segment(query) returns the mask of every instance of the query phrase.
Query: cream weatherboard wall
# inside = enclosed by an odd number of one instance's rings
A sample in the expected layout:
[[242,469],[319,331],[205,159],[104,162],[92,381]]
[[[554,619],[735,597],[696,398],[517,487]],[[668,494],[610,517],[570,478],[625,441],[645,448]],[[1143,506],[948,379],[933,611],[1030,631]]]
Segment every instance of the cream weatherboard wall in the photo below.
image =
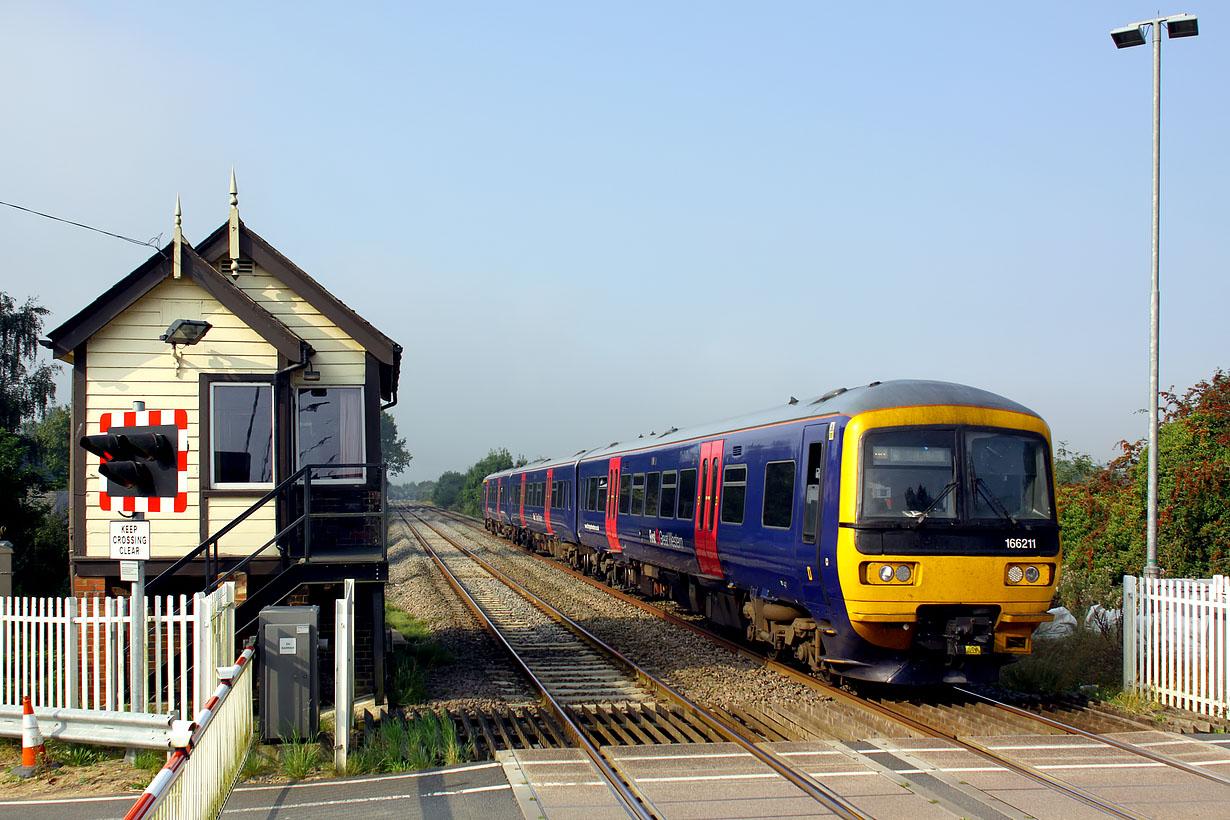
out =
[[[144,401],[148,410],[186,409],[188,418],[188,508],[183,514],[165,511],[145,514],[151,525],[151,558],[179,557],[200,543],[200,416],[199,385],[201,373],[274,373],[278,363],[275,349],[197,285],[186,279],[167,279],[88,339],[87,346],[86,422],[89,434],[98,432],[102,414],[130,411],[134,400]],[[98,458],[87,456],[86,481],[86,558],[108,558],[109,523],[119,517],[115,511],[103,511],[99,505],[99,495],[105,484],[97,472]],[[174,319],[202,319],[214,325],[204,340],[195,346],[179,349],[183,356],[173,357],[170,346],[158,338]],[[270,519],[260,528],[271,536],[273,523]],[[237,542],[232,545],[238,551],[243,547]]]
[[[201,417],[200,378],[202,374],[274,374],[278,368],[277,351],[239,318],[189,279],[167,279],[87,340],[86,420],[88,433],[98,433],[101,415],[131,410],[134,399],[146,402],[146,410],[186,409],[188,416],[188,508],[184,513],[160,512],[145,515],[151,523],[151,558],[177,558],[197,546],[201,539],[201,471],[206,460],[200,452]],[[316,350],[311,367],[320,373],[320,380],[306,385],[363,387],[366,376],[365,350],[318,310],[262,268],[254,266],[234,281],[248,296]],[[119,519],[118,512],[99,509],[99,493],[104,487],[97,471],[98,459],[87,455],[86,480],[86,558],[108,558],[109,522]],[[246,555],[269,540],[275,532],[274,507],[268,504],[220,542],[223,554]],[[266,492],[255,489],[250,493],[209,496],[206,506],[206,532],[217,532]],[[203,319],[213,327],[198,345],[180,348],[178,359],[159,337],[174,319]],[[304,384],[298,371],[291,376],[292,389]]]

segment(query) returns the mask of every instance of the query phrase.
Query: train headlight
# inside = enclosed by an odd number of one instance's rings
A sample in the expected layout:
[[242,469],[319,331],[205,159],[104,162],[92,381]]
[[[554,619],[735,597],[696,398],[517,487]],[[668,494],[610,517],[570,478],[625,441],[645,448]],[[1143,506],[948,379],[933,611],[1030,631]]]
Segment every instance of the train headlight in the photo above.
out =
[[1024,573],[1024,577],[1027,582],[1031,584],[1036,583],[1040,577],[1039,569],[1035,566],[1032,565],[1025,568]]
[[[882,565],[879,570],[879,577],[881,581],[886,583],[892,581],[894,577],[894,571],[892,566],[888,565]],[[908,569],[907,571],[907,578],[908,576]]]
[[1007,573],[1007,579],[1009,584],[1019,584],[1022,580],[1025,574],[1020,565],[1009,565]]
[[909,581],[912,574],[910,566],[907,563],[896,566],[895,575],[897,582],[905,583]]

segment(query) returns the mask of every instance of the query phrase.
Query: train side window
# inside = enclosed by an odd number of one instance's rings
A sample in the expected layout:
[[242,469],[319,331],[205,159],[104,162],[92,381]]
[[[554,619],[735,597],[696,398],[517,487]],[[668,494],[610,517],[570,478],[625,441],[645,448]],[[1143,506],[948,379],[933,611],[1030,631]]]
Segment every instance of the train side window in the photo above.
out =
[[686,469],[679,472],[678,499],[678,510],[677,517],[682,520],[691,520],[695,510],[695,500],[697,469]]
[[741,524],[744,519],[744,513],[746,494],[746,481],[747,469],[745,465],[734,465],[723,468],[723,479],[721,513],[721,522],[732,524]]
[[713,529],[716,523],[718,510],[717,507],[719,494],[718,471],[718,459],[714,457],[711,461],[711,466],[709,486],[709,497],[708,512],[706,517],[705,526],[706,529]]
[[824,442],[812,442],[809,446],[807,464],[804,514],[802,532],[802,539],[804,543],[812,544],[816,543],[819,524],[820,501],[824,455]]
[[604,498],[602,502],[599,501],[598,490],[599,479],[596,477],[587,478],[586,496],[587,502],[585,508],[589,511],[596,511],[600,509],[604,503]]
[[673,471],[663,472],[661,478],[660,503],[660,518],[674,518],[676,499],[677,473]]
[[763,527],[789,529],[792,522],[792,508],[794,495],[795,461],[784,461],[766,463],[762,521]]
[[605,476],[599,476],[595,482],[594,497],[594,510],[607,510],[608,486],[608,478]]
[[658,510],[660,474],[656,472],[648,474],[647,478],[645,500],[645,516],[656,516]]
[[644,511],[645,485],[646,478],[645,474],[635,474],[632,479],[631,498],[631,509],[630,511],[632,515],[642,515]]
[[620,477],[619,492],[619,512],[622,514],[629,514],[630,508],[632,478],[632,474],[622,474]]

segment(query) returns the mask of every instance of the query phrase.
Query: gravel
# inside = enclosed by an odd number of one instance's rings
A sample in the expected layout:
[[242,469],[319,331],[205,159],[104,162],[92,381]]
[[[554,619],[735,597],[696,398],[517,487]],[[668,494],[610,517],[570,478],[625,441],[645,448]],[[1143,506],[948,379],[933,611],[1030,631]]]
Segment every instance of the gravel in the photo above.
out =
[[[437,514],[424,513],[436,527],[539,596],[690,699],[702,705],[732,709],[816,705],[827,702],[826,698],[681,628],[653,616],[563,572],[556,572],[516,546]],[[516,675],[498,647],[463,606],[403,523],[398,522],[392,529],[390,599],[430,625],[433,635],[452,650],[457,659],[430,680],[433,696],[444,702],[492,701],[499,698],[498,690],[490,684],[491,670],[500,669],[499,677],[506,681]],[[530,696],[523,684],[518,694],[522,701]]]

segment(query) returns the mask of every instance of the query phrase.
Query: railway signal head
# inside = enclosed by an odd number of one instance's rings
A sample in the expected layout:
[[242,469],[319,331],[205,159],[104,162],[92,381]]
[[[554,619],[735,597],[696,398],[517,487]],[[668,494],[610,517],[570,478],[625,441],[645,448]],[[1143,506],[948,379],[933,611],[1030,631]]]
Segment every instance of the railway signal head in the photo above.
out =
[[99,473],[109,481],[108,493],[113,496],[150,497],[176,495],[177,481],[177,452],[174,428],[111,428],[117,432],[79,436],[79,443],[84,449],[100,458]]

